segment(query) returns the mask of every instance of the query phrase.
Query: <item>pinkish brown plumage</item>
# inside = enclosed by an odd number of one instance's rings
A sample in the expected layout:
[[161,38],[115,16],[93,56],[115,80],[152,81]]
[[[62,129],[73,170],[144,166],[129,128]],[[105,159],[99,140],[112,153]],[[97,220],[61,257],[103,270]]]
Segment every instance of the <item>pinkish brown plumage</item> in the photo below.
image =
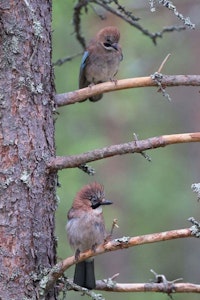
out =
[[[124,58],[123,57],[121,47],[118,42],[120,38],[120,33],[117,27],[109,26],[104,28],[97,33],[96,37],[91,40],[83,56],[81,65],[80,69],[79,80],[79,88],[83,88],[88,86],[94,84],[105,82],[114,79],[114,77],[118,71],[120,61]],[[88,98],[94,102],[99,100],[102,98],[102,94]]]
[[[67,234],[70,245],[74,248],[76,255],[80,252],[82,252],[86,250],[93,249],[98,245],[102,243],[106,239],[107,235],[105,228],[104,220],[102,212],[102,205],[108,205],[113,203],[105,199],[103,186],[95,182],[85,186],[77,193],[72,206],[68,213]],[[89,259],[76,265],[74,278],[74,282],[79,285],[91,289],[95,288],[94,259]]]

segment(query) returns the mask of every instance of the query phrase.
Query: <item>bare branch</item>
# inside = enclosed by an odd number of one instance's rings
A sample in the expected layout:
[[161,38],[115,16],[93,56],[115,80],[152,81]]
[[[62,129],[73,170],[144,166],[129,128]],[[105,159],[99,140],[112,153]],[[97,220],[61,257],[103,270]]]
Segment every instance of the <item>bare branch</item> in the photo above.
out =
[[[86,288],[80,286],[74,283],[71,279],[66,278],[62,278],[65,279],[61,281],[63,281],[62,284],[59,284],[58,287],[62,292],[66,292],[70,290],[72,290],[77,291],[81,293],[81,296],[87,295],[89,297],[93,299],[91,300],[105,300],[105,298],[103,298],[101,294],[97,294],[94,290],[90,290]],[[67,299],[66,297],[64,298],[64,297],[61,299]]]
[[[135,293],[142,292],[140,293],[147,292],[154,292],[167,293],[169,296],[174,293],[200,293],[200,285],[187,282],[180,283],[176,283],[176,279],[172,281],[168,281],[168,285],[166,287],[166,283],[163,282],[159,283],[154,282],[142,283],[118,283],[114,280],[118,275],[119,277],[119,273],[114,275],[110,278],[96,281],[96,286],[95,290],[115,292],[122,292],[126,293],[131,292]],[[65,278],[65,282],[66,288],[67,291],[72,290],[80,291],[83,294],[85,294],[91,297],[94,295],[88,294],[89,290],[86,289],[78,286],[74,284],[72,280],[70,279]]]
[[[62,94],[57,94],[55,97],[55,101],[57,106],[61,106],[73,104],[89,97],[103,93],[125,89],[133,88],[146,87],[150,87],[157,86],[157,83],[149,76],[145,77],[131,78],[118,80],[114,82],[106,82],[89,87],[74,91]],[[162,85],[166,87],[183,86],[200,86],[200,75],[162,75]]]
[[64,156],[58,156],[54,158],[51,158],[47,164],[47,167],[51,170],[60,170],[66,168],[73,168],[78,167],[82,164],[89,163],[87,162],[95,161],[114,156],[118,155],[122,155],[130,153],[140,153],[146,150],[162,147],[169,145],[183,143],[200,142],[200,132],[195,133],[189,133],[166,135],[155,137],[149,138],[145,140],[138,140],[137,143],[134,141],[122,144],[114,145],[109,146],[101,149],[97,149],[84,153],[78,155]]
[[[177,281],[176,279],[172,281],[167,281],[167,287],[166,282],[162,282],[134,283],[117,283],[114,279],[120,275],[118,273],[107,279],[97,280],[96,282],[96,286],[95,290],[115,292],[122,292],[126,293],[130,292],[135,293],[142,292],[155,292],[166,293],[170,296],[174,293],[200,293],[200,285],[187,282],[180,283],[176,283]],[[87,295],[92,298],[96,300],[97,299],[103,300],[100,294],[91,294],[92,291],[85,288],[79,286],[73,283],[72,279],[64,278],[63,277],[61,286],[60,287],[62,291],[63,287],[65,291],[73,290],[78,291],[82,293],[82,295]],[[99,296],[101,298],[95,298]]]
[[[116,283],[112,285],[114,286],[107,286],[107,285],[106,281],[100,280],[99,279],[96,283],[96,290],[110,291],[115,292],[157,292],[168,293],[168,291],[166,291],[166,287],[164,283],[134,283],[128,283],[130,284],[122,283]],[[171,293],[200,293],[200,285],[186,282],[187,283],[176,283],[172,284],[172,288]]]
[[140,245],[152,243],[174,239],[192,237],[191,228],[187,228],[185,229],[181,229],[163,232],[133,237],[126,237],[118,238],[101,245],[97,246],[94,251],[92,250],[88,250],[84,252],[80,253],[78,259],[75,259],[75,256],[69,257],[60,262],[54,266],[46,276],[44,276],[40,283],[42,289],[47,291],[67,269],[71,267],[72,265],[85,260],[86,259],[95,256],[108,252]]
[[87,8],[88,2],[87,0],[79,0],[77,4],[74,6],[73,23],[77,40],[78,40],[84,50],[85,50],[86,46],[85,38],[82,36],[81,31],[81,11],[84,7],[86,12],[87,12]]
[[77,53],[73,55],[65,57],[61,59],[58,59],[54,64],[53,62],[53,66],[60,66],[66,62],[68,62],[79,56],[83,54],[83,52],[79,52],[81,53]]
[[[181,26],[176,25],[167,27],[165,27],[159,32],[152,33],[137,22],[141,19],[136,17],[122,5],[120,5],[118,0],[113,0],[109,1],[105,0],[79,0],[77,4],[75,5],[74,9],[73,22],[75,30],[77,40],[80,42],[81,46],[85,49],[86,44],[85,43],[85,39],[81,33],[81,12],[84,7],[87,14],[88,9],[88,5],[92,3],[96,4],[100,6],[111,13],[117,16],[134,27],[140,31],[145,35],[151,38],[154,44],[158,43],[157,42],[157,38],[162,38],[164,33],[169,32],[185,30],[187,26],[194,29],[195,25],[191,23],[189,17],[185,18],[179,13],[174,5],[169,1],[163,0],[165,1],[158,1],[164,6],[173,11],[177,18],[181,20],[185,24]],[[151,11],[155,11],[154,3],[151,3]],[[111,4],[115,4],[116,7],[112,7]],[[102,18],[101,14],[99,18]]]
[[121,5],[119,5],[118,1],[114,0],[109,2],[115,2],[113,3],[118,4],[117,7],[117,9],[112,8],[107,2],[106,0],[92,0],[89,2],[93,2],[101,6],[106,10],[117,16],[134,27],[140,31],[145,35],[151,38],[151,39],[156,46],[157,40],[157,38],[162,38],[164,33],[169,32],[185,30],[186,28],[186,26],[176,26],[176,25],[168,27],[165,27],[159,32],[152,33],[137,22],[138,21],[141,19],[137,17],[135,17],[129,12],[124,9],[125,8],[121,9]]
[[173,11],[174,15],[180,20],[184,23],[184,25],[192,29],[195,29],[195,24],[191,23],[191,22],[189,17],[185,17],[180,13],[178,11],[176,7],[172,2],[173,1],[163,0],[162,0],[157,1],[165,7],[172,11]]
[[125,7],[121,6],[117,0],[113,0],[112,2],[116,5],[116,8],[111,7],[106,0],[91,0],[90,2],[96,3],[97,4],[102,7],[107,11],[108,11],[122,19],[128,23],[141,30],[142,32],[147,30],[145,30],[136,22],[140,20],[140,18],[136,17],[132,14],[132,12],[126,10]]

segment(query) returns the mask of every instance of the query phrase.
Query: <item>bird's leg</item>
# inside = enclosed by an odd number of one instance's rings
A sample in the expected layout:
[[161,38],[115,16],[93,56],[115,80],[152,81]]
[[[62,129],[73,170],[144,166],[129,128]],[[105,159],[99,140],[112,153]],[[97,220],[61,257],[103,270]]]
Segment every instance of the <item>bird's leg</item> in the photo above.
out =
[[88,87],[91,88],[96,84],[93,82],[89,84]]
[[112,236],[113,235],[109,234],[105,237],[104,242],[104,244],[109,243],[107,242],[111,241],[112,237]]
[[81,252],[79,248],[77,248],[75,254],[75,260],[77,261],[79,259],[80,255]]
[[114,78],[110,78],[110,81],[114,83],[116,87],[117,83],[118,80]]
[[93,244],[91,250],[95,253],[96,252],[97,244],[95,242],[94,246]]

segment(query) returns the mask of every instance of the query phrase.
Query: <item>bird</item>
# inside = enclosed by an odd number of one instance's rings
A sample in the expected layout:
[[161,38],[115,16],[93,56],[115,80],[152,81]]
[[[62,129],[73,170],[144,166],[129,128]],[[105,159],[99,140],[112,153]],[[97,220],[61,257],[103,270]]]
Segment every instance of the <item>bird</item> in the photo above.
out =
[[[118,71],[120,61],[122,61],[123,57],[122,50],[120,44],[118,43],[120,38],[120,33],[117,27],[111,26],[107,26],[99,31],[96,36],[96,37],[91,40],[83,55],[80,68],[79,79],[79,89],[96,84],[108,81],[115,81],[114,77]],[[90,101],[95,102],[102,98],[103,94],[98,94],[100,95],[93,96],[89,98]],[[86,101],[87,99],[85,99],[80,102]]]
[[[103,185],[96,182],[93,182],[89,184],[84,186],[76,195],[73,202],[72,206],[67,215],[68,219],[66,227],[67,234],[70,246],[75,250],[75,260],[79,257],[80,253],[90,249],[94,251],[96,247],[105,241],[109,236],[106,231],[105,226],[102,210],[102,205],[109,205],[113,203],[109,200],[105,199],[104,189]],[[96,285],[94,269],[94,258],[90,258],[82,262],[76,264],[75,268],[74,279],[74,283],[80,286],[84,287],[88,289],[94,289]]]

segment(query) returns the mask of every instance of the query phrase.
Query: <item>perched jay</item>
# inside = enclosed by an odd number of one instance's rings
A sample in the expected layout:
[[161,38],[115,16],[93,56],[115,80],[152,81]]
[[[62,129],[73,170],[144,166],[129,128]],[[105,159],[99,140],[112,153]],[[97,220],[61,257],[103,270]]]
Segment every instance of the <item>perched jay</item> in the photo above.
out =
[[[120,33],[117,27],[110,26],[104,28],[97,33],[96,37],[91,40],[83,55],[80,69],[79,80],[79,88],[83,88],[95,84],[105,82],[110,80],[112,81],[118,70],[119,64],[123,57],[121,47],[118,43],[120,38]],[[103,95],[101,94],[89,98],[89,100],[94,102],[100,100]],[[84,99],[84,101],[88,99]]]
[[[70,244],[75,250],[75,255],[77,258],[81,251],[82,252],[91,249],[95,251],[95,247],[103,242],[109,236],[106,232],[105,227],[104,220],[102,212],[102,205],[108,205],[113,203],[105,199],[104,190],[103,186],[95,182],[90,184],[83,187],[77,194],[73,202],[72,208],[68,211],[68,221],[66,227],[68,238]],[[94,260],[95,259],[91,258],[84,261],[76,264],[75,269],[74,279],[74,283],[86,288],[90,289],[94,289],[96,285],[95,281],[94,266]]]

